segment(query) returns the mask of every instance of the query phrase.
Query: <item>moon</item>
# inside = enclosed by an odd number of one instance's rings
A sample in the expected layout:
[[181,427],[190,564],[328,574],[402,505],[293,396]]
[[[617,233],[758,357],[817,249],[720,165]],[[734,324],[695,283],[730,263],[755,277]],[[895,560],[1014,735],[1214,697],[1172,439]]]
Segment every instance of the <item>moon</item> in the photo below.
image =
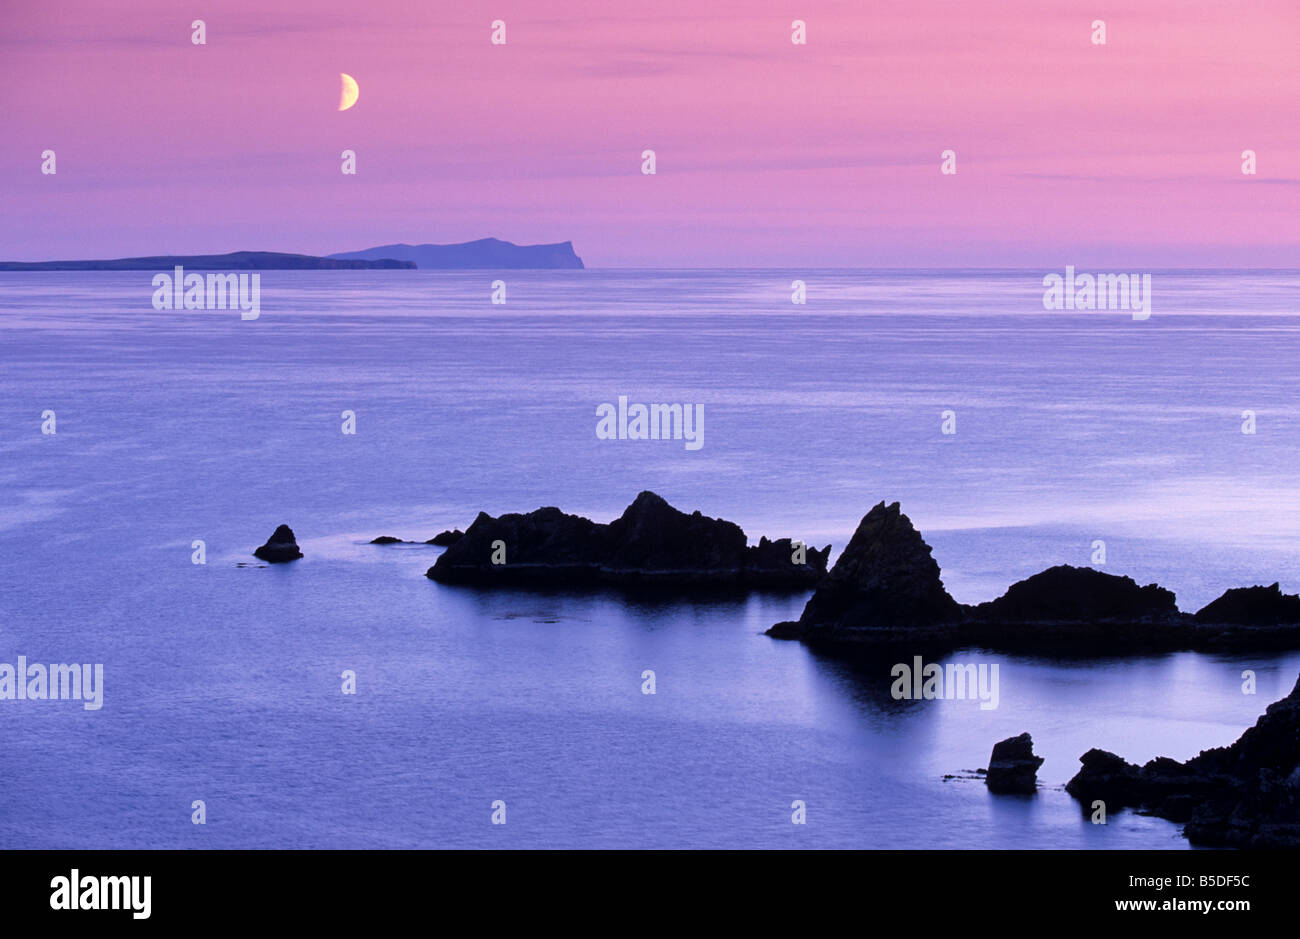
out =
[[345,73],[340,73],[341,85],[341,91],[338,111],[344,111],[352,107],[357,101],[359,97],[359,87],[355,79],[351,76]]

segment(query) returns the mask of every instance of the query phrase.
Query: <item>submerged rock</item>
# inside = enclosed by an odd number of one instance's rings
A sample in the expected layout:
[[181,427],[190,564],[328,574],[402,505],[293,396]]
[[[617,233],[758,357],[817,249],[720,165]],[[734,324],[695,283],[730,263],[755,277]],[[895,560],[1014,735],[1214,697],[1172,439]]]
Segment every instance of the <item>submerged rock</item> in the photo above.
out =
[[875,641],[905,639],[936,639],[951,635],[963,616],[961,606],[947,593],[930,549],[896,502],[887,506],[882,500],[865,515],[832,569],[818,584],[797,622],[780,623],[767,631],[772,637],[843,641]]
[[733,586],[768,589],[800,589],[810,587],[824,573],[830,549],[804,549],[803,563],[795,563],[795,549],[789,538],[750,547],[743,529],[729,521],[679,511],[648,490],[639,494],[618,519],[604,525],[548,506],[529,513],[492,517],[482,512],[460,538],[453,542],[426,573],[429,578],[446,583],[493,584],[528,584],[570,586],[608,583],[629,586]]
[[254,551],[254,556],[271,563],[281,563],[291,561],[303,557],[291,528],[283,524],[278,526],[267,542]]
[[1034,794],[1037,787],[1036,774],[1044,759],[1034,754],[1032,736],[1027,732],[994,744],[985,780],[990,792],[1002,794]]
[[1065,789],[1089,810],[1096,799],[1104,802],[1108,811],[1129,806],[1185,825],[1184,835],[1195,844],[1224,847],[1300,848],[1300,678],[1288,696],[1269,706],[1259,720],[1232,745],[1208,750],[1183,763],[1161,756],[1139,767],[1110,752],[1092,748],[1081,757],[1082,768],[1067,784]]

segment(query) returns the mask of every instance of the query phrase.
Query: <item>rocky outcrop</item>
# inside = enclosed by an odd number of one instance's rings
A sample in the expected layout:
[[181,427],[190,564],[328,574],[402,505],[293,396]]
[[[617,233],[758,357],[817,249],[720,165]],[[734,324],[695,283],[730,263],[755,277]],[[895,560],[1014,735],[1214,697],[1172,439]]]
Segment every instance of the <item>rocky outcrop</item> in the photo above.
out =
[[1138,767],[1107,751],[1091,749],[1081,757],[1082,769],[1066,784],[1066,790],[1090,810],[1094,801],[1103,801],[1108,811],[1128,807],[1184,824],[1184,833],[1195,845],[1260,848],[1300,848],[1300,679],[1296,685],[1287,697],[1269,706],[1263,716],[1232,745],[1208,750],[1183,763],[1162,756]]
[[974,607],[976,618],[991,622],[1090,622],[1113,621],[1130,623],[1149,621],[1178,614],[1173,592],[1154,584],[1139,587],[1133,579],[1088,568],[1058,565],[1013,584],[1001,598]]
[[1191,635],[1186,617],[1178,611],[1174,593],[1155,584],[1140,586],[1131,578],[1091,569],[1060,564],[1012,585],[1003,596],[969,609],[965,633],[977,641],[992,642],[1003,648],[1031,648],[1043,646],[1102,654],[1137,648],[1166,648]]
[[1044,759],[1034,754],[1032,736],[1028,732],[1003,740],[994,745],[985,779],[990,792],[1002,794],[1034,794],[1037,788],[1036,774]]
[[377,545],[406,544],[425,544],[446,547],[459,541],[465,534],[458,529],[453,530],[444,530],[433,537],[424,541],[405,540],[392,536],[380,536],[371,540],[368,544]]
[[936,640],[953,636],[964,612],[943,587],[939,568],[928,546],[896,502],[887,506],[882,500],[865,515],[832,569],[819,583],[797,622],[780,623],[767,631],[773,637],[836,642],[874,642],[902,640]]
[[303,557],[291,527],[282,524],[278,526],[267,542],[254,551],[254,556],[269,563],[281,563],[291,561]]
[[1252,626],[1274,626],[1282,624],[1300,624],[1300,596],[1281,593],[1279,582],[1268,587],[1256,586],[1230,589],[1195,614],[1195,619],[1201,623]]
[[897,505],[881,502],[865,516],[831,571],[820,581],[798,620],[777,623],[766,632],[771,637],[849,648],[867,645],[922,645],[939,651],[967,645],[1000,650],[1095,656],[1183,650],[1226,651],[1300,649],[1300,598],[1281,594],[1277,586],[1233,589],[1194,616],[1178,611],[1174,593],[1156,584],[1138,585],[1132,578],[1068,565],[1055,566],[1012,585],[1001,598],[971,607],[960,605],[946,592],[931,550]]
[[787,538],[750,547],[743,529],[731,522],[676,510],[657,494],[642,491],[618,519],[605,525],[549,507],[523,514],[507,514],[495,518],[481,512],[461,538],[447,548],[426,575],[443,583],[578,586],[596,584],[666,587],[709,586],[769,589],[806,589],[824,574],[830,548],[805,550],[804,563],[796,563],[794,544]]

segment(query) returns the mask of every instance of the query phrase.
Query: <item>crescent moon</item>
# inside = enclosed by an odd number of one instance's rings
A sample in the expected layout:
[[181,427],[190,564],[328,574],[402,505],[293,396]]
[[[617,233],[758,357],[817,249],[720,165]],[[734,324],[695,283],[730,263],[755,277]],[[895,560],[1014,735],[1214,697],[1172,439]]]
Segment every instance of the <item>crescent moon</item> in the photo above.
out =
[[343,111],[352,107],[357,101],[359,97],[359,87],[355,79],[351,76],[345,73],[340,73],[341,85],[341,92],[338,110]]

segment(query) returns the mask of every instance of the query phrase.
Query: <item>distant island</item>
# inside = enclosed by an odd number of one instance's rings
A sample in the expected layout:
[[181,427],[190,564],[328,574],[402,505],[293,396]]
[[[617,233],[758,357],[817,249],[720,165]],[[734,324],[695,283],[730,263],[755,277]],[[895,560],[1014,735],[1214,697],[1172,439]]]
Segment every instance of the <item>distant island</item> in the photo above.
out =
[[477,269],[496,270],[519,269],[584,269],[584,264],[569,241],[554,244],[518,245],[492,237],[466,243],[445,245],[426,244],[420,245],[395,244],[329,255],[332,260],[368,260],[393,259],[408,262],[421,269]]
[[414,263],[388,258],[356,260],[273,252],[241,251],[222,255],[172,256],[157,256],[104,260],[81,260],[34,262],[0,262],[0,271],[159,271],[179,266],[193,271],[276,270],[348,270],[371,269],[413,269]]
[[128,258],[26,262],[10,261],[0,262],[0,271],[157,271],[180,266],[192,271],[413,269],[454,270],[585,269],[584,262],[575,253],[571,242],[539,245],[518,245],[492,237],[462,244],[442,245],[427,244],[419,245],[396,244],[323,256],[257,251],[241,251],[218,255],[170,255]]

